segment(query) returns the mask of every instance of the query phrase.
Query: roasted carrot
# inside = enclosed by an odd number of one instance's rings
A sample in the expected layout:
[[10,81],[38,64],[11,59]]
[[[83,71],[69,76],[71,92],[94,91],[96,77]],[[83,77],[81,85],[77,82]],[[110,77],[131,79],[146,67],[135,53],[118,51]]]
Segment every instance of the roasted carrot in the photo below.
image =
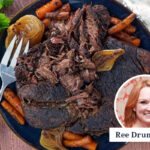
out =
[[[132,40],[132,44],[138,47],[140,45],[141,41],[139,38],[134,38],[136,39]],[[133,35],[132,38],[134,37]]]
[[[132,25],[130,25],[128,26],[123,30],[129,34],[133,34],[136,30],[136,27]],[[110,19],[110,23],[113,25],[115,25],[121,22],[121,20],[115,17],[111,17]]]
[[84,137],[78,134],[66,131],[64,131],[63,136],[64,139],[67,140],[78,140],[83,138]]
[[[65,138],[64,143],[64,145],[70,147],[80,147],[78,146],[85,148],[89,150],[96,150],[97,144],[97,142],[93,141],[92,140],[89,136],[85,137],[84,137],[79,134],[74,133],[66,131],[64,131],[63,136],[64,140]],[[89,144],[84,144],[87,142]]]
[[119,19],[115,17],[110,17],[110,23],[113,25],[115,25],[121,22],[121,19]]
[[17,110],[24,118],[24,114],[21,106],[21,101],[17,95],[9,88],[6,88],[3,94],[4,98]]
[[25,121],[23,117],[21,116],[19,112],[15,110],[16,109],[12,107],[14,106],[12,106],[5,100],[4,99],[1,103],[2,107],[11,115],[12,115],[12,117],[18,121],[21,125],[24,125]]
[[63,142],[64,146],[71,147],[82,147],[84,145],[88,144],[92,142],[92,140],[90,136],[86,136],[81,139],[77,140],[64,140]]
[[48,29],[49,22],[50,24],[50,19],[48,18],[44,18],[46,19],[42,19],[44,20],[42,21],[46,29],[47,27]]
[[94,141],[90,143],[82,146],[82,147],[87,149],[90,150],[96,150],[96,148],[98,144],[98,143]]
[[126,28],[127,26],[131,24],[131,23],[135,18],[135,13],[133,13],[131,14],[122,21],[119,23],[115,25],[108,30],[108,33],[111,35],[115,33],[119,32]]
[[116,34],[112,35],[119,39],[123,41],[127,42],[138,47],[140,44],[141,40],[138,38],[134,36],[130,36],[130,35],[124,32],[117,32],[119,33],[114,33]]
[[70,4],[68,3],[66,4],[64,4],[59,10],[59,12],[70,12],[71,11]]
[[46,13],[49,12],[54,11],[58,8],[62,6],[62,4],[61,0],[51,0],[50,2],[44,5],[36,10],[36,16],[37,14],[38,18],[43,19],[44,18]]
[[69,17],[69,12],[49,12],[45,14],[46,19],[47,18],[50,18],[56,20],[67,20]]

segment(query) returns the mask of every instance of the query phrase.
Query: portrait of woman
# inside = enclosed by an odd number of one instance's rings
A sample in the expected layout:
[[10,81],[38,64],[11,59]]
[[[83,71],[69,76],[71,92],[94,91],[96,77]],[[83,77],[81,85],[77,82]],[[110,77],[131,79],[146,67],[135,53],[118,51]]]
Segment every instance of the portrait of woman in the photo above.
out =
[[127,127],[150,127],[150,79],[146,79],[148,80],[143,80],[136,82],[136,83],[133,87],[128,97],[128,99],[125,106],[124,115],[124,126]]

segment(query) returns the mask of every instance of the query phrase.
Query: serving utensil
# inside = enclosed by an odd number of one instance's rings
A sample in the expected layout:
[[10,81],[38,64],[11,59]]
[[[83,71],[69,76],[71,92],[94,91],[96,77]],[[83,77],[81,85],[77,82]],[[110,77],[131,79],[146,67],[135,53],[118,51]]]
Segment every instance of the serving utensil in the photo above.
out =
[[[2,81],[2,85],[0,91],[0,101],[1,103],[3,93],[6,87],[11,83],[15,82],[16,80],[14,68],[16,65],[18,56],[19,56],[22,46],[23,42],[23,38],[21,39],[19,43],[11,60],[10,59],[12,53],[15,43],[17,39],[17,38],[16,34],[10,43],[1,61],[0,66],[0,76]],[[25,55],[28,51],[29,47],[29,41],[28,41],[25,47],[23,55],[24,53]],[[10,60],[10,64],[9,65],[9,60]]]

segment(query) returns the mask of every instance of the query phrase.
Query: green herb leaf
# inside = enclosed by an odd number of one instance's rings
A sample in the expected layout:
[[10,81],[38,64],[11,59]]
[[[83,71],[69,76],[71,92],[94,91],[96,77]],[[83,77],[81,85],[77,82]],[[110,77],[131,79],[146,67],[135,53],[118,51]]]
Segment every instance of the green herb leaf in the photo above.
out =
[[4,7],[8,7],[8,6],[13,4],[13,0],[0,0],[0,9],[2,9]]
[[1,5],[0,3],[0,9],[3,7],[2,3]]
[[2,9],[4,5],[3,2],[5,0],[0,0],[0,9]]
[[8,6],[13,4],[13,0],[3,0],[3,3],[4,7],[8,7]]
[[9,18],[4,15],[6,14],[0,13],[0,32],[4,29],[9,27],[10,19]]

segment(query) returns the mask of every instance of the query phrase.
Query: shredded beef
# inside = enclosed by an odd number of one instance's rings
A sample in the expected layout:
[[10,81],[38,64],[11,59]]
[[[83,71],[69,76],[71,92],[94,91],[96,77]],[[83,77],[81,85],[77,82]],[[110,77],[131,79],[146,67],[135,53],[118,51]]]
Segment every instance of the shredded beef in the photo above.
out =
[[[98,78],[95,65],[91,58],[94,52],[101,50],[103,48],[102,44],[107,32],[109,24],[109,14],[107,10],[104,6],[98,6],[84,5],[83,8],[79,8],[75,13],[72,13],[68,21],[52,21],[49,25],[49,34],[46,30],[45,36],[46,40],[43,42],[30,49],[27,55],[19,58],[16,68],[17,87],[19,95],[22,101],[22,104],[26,119],[29,124],[35,127],[44,129],[53,128],[61,126],[70,127],[71,131],[81,120],[82,127],[83,133],[87,131],[86,126],[89,127],[89,132],[91,132],[95,126],[85,125],[84,122],[88,122],[89,119],[94,117],[93,115],[99,114],[99,110],[102,106],[103,103],[101,97],[101,93],[95,88],[94,81]],[[99,129],[104,127],[100,125]],[[111,124],[109,121],[108,126]]]
[[74,75],[72,74],[68,75],[70,74],[65,74],[65,75],[60,77],[60,81],[63,86],[71,92],[73,92],[73,93],[79,90],[80,90],[80,89],[83,85],[83,81],[79,75]]

